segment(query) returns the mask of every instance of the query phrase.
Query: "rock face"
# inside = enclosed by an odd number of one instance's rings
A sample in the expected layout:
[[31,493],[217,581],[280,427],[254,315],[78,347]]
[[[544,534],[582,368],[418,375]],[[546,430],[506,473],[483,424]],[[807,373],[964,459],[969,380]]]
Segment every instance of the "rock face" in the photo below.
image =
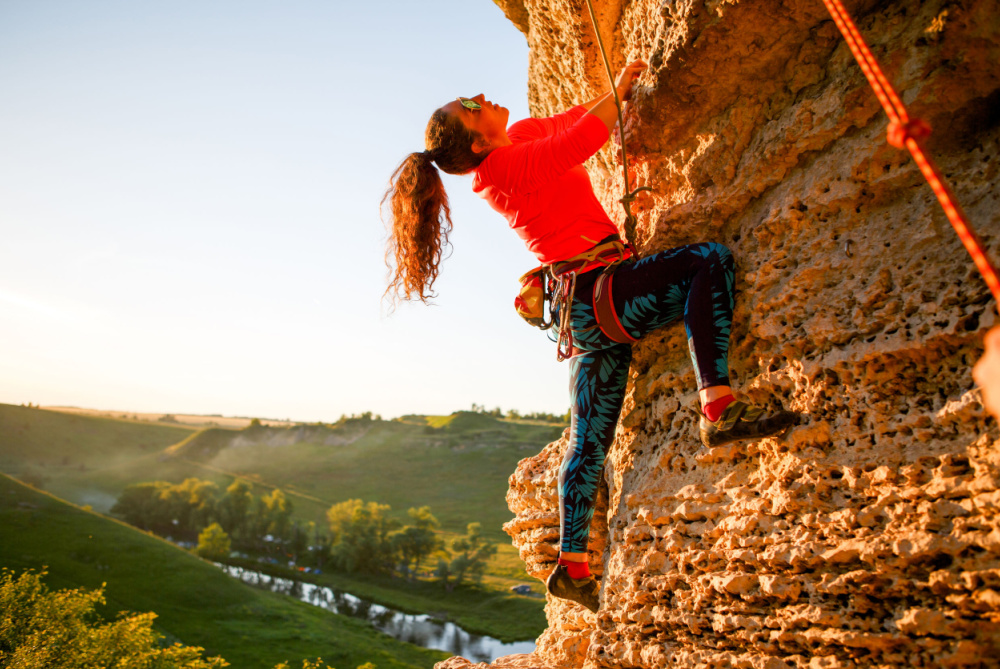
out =
[[[636,344],[627,399],[590,537],[591,568],[602,577],[602,608],[597,615],[555,599],[547,603],[549,625],[533,655],[500,659],[493,667],[746,667],[1000,667],[1000,445],[996,423],[985,415],[970,375],[985,329],[995,324],[995,304],[910,157],[885,143],[887,119],[820,0],[593,0],[615,72],[635,57],[650,62],[624,115],[633,182],[655,189],[638,200],[640,247],[645,254],[693,241],[720,241],[730,246],[737,260],[737,295],[730,361],[734,388],[758,404],[801,411],[807,420],[784,438],[705,451],[697,439],[695,384],[682,326],[668,327]],[[927,144],[994,259],[1000,252],[1000,2],[972,0],[865,0],[847,5],[911,112],[935,128]],[[494,0],[526,36],[531,49],[529,95],[534,115],[553,114],[606,89],[606,77],[584,0]],[[555,480],[566,438],[521,463],[512,477],[508,501],[517,517],[507,527],[531,574],[544,579],[553,565],[559,528]],[[598,195],[620,223],[622,177],[613,142],[588,164]],[[458,669],[470,663],[455,657],[439,666]]]

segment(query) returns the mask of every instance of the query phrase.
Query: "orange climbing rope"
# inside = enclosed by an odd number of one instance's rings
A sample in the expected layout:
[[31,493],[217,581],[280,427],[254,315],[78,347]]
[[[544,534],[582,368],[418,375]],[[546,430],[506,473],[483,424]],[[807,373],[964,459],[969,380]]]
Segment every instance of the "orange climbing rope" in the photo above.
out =
[[950,188],[929,156],[925,153],[921,143],[931,132],[930,125],[918,118],[910,118],[906,109],[882,71],[850,16],[840,0],[822,0],[826,6],[869,82],[890,120],[887,139],[890,144],[898,148],[907,148],[937,197],[945,213],[985,281],[996,301],[1000,306],[1000,281],[994,268],[987,257],[978,238]]

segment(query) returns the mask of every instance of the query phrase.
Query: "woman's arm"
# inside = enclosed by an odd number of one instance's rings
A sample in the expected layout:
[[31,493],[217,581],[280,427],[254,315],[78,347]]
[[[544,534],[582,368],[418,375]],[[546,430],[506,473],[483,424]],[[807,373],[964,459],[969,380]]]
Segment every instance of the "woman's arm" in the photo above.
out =
[[581,104],[588,112],[596,105],[610,95],[610,93],[603,93],[595,98]]
[[[547,119],[538,119],[538,123],[547,125],[551,133],[529,141],[522,141],[495,150],[496,154],[479,167],[479,176],[483,183],[491,185],[506,195],[521,195],[533,192],[546,183],[557,178],[573,166],[578,165],[595,153],[607,141],[609,133],[617,123],[617,112],[613,95],[609,93],[601,97],[588,112],[576,117],[578,121],[559,131],[557,126],[575,115],[572,111]],[[617,81],[619,95],[625,99],[630,93],[633,81],[647,65],[642,61],[636,61],[623,70]]]
[[[583,105],[588,107],[588,113],[598,117],[606,126],[611,133],[619,119],[614,96],[609,92]],[[615,85],[620,99],[624,101],[629,98],[634,80],[646,69],[647,65],[643,60],[636,60],[624,68],[617,78]]]

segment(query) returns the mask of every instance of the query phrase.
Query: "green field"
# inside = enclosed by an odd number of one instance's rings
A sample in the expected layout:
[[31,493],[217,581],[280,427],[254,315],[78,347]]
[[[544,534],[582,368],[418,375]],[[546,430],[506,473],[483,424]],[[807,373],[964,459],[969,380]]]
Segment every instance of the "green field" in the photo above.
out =
[[298,667],[303,659],[320,657],[337,669],[352,669],[368,661],[383,669],[428,668],[448,655],[396,641],[363,623],[310,605],[248,587],[223,574],[218,568],[160,539],[25,486],[5,476],[0,476],[0,565],[18,570],[48,568],[47,583],[52,589],[84,587],[94,589],[106,583],[107,606],[102,614],[112,619],[120,610],[157,613],[157,628],[171,640],[206,648],[206,655],[221,655],[238,668],[269,668],[284,660]]
[[250,427],[243,430],[210,429],[198,431],[185,427],[70,414],[0,404],[0,471],[30,480],[61,498],[106,513],[126,486],[143,481],[162,480],[176,483],[190,477],[212,480],[224,488],[237,476],[255,484],[257,494],[279,486],[294,502],[297,518],[325,526],[325,511],[333,504],[353,497],[392,505],[394,515],[405,522],[407,508],[428,505],[442,523],[444,539],[463,533],[468,522],[481,522],[485,535],[498,544],[498,553],[489,566],[482,586],[446,593],[433,583],[324,574],[325,583],[393,607],[411,611],[442,613],[465,628],[509,641],[531,638],[544,630],[543,599],[511,595],[510,586],[528,583],[539,596],[544,586],[529,577],[501,525],[512,517],[506,505],[507,479],[521,459],[534,454],[561,434],[563,427],[506,421],[467,412],[438,417],[409,416],[397,421],[349,420],[337,425],[314,425],[285,428]]

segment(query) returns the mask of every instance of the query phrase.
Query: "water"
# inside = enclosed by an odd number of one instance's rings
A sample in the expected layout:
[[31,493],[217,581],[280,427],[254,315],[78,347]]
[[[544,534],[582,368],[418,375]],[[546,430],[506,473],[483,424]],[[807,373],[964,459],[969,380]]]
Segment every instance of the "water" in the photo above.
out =
[[366,620],[379,630],[398,640],[431,649],[441,650],[478,662],[490,662],[505,655],[529,653],[535,650],[535,641],[504,643],[492,637],[473,634],[465,631],[453,623],[440,620],[425,614],[406,614],[331,588],[310,583],[277,577],[233,566],[218,565],[228,574],[248,584],[298,598],[303,601],[324,608],[333,612]]

